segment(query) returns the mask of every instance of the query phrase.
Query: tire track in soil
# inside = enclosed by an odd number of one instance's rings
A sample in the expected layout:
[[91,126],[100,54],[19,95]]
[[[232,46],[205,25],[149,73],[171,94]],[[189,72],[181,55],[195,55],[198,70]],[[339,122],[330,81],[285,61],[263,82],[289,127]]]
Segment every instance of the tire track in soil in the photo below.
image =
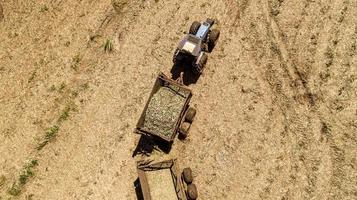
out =
[[[348,6],[347,8],[348,1],[343,1],[342,7],[343,7],[341,11],[340,12],[340,16],[336,17],[339,18],[334,22],[329,23],[324,29],[328,29],[328,32],[331,33],[326,42],[328,44],[326,48],[324,53],[325,57],[325,62],[326,68],[325,73],[324,73],[326,77],[330,72],[330,70],[331,66],[335,63],[334,57],[338,43],[341,27],[343,25],[343,21],[345,17]],[[327,77],[325,78],[321,78],[321,82],[326,83],[327,81]]]
[[[346,159],[346,153],[345,149],[348,144],[348,141],[352,139],[345,136],[347,135],[342,136],[344,139],[344,143],[341,144],[338,140],[335,140],[336,135],[332,133],[332,128],[335,128],[330,125],[330,121],[335,121],[336,124],[336,119],[329,118],[322,115],[323,108],[319,108],[318,114],[320,117],[322,126],[321,130],[321,134],[322,140],[325,140],[329,147],[330,153],[331,158],[332,156],[332,173],[330,181],[331,186],[331,190],[329,192],[330,196],[334,199],[342,199],[344,195],[340,194],[343,192],[346,194],[348,193],[348,189],[342,186],[346,183],[343,182],[349,181],[347,175],[345,168],[348,163]],[[350,2],[345,0],[342,3],[340,10],[335,10],[335,12],[330,13],[330,19],[332,15],[338,13],[336,17],[330,20],[325,27],[323,31],[329,33],[329,37],[327,37],[324,43],[327,43],[324,53],[325,58],[324,61],[325,69],[324,74],[330,74],[330,68],[334,65],[339,64],[335,57],[337,53],[338,46],[340,39],[341,30],[343,30],[344,20],[346,18],[346,14],[348,10],[348,6]],[[320,72],[320,78],[319,83],[323,88],[323,86],[328,87],[328,79],[322,78]],[[345,63],[350,63],[353,58],[353,55],[348,55],[347,59],[343,59]],[[335,110],[333,108],[326,106],[326,107],[330,113],[335,113]],[[352,82],[347,81],[342,88],[346,88],[346,86]],[[345,70],[344,73],[343,71],[344,77],[349,77]],[[346,55],[348,54],[348,50],[346,50]],[[336,97],[334,99],[336,100],[340,97]],[[342,127],[342,122],[339,122]],[[345,130],[339,130],[342,131],[347,131]]]
[[[252,0],[244,0],[240,1],[234,0],[227,0],[229,1],[225,1],[226,7],[229,8],[230,8],[227,14],[227,17],[229,17],[229,19],[224,21],[230,21],[230,23],[229,27],[235,27],[239,25],[240,19],[244,16],[245,12],[251,1]],[[233,31],[238,29],[230,29],[233,30]]]
[[302,23],[306,20],[306,17],[305,16],[307,8],[308,8],[312,1],[310,0],[305,0],[304,3],[303,10],[300,15],[301,15],[301,17],[298,21],[296,25],[297,29],[295,35],[294,33],[293,42],[293,48],[296,44],[296,39],[302,28],[301,27]]
[[[321,125],[321,135],[327,135],[327,141],[329,148],[333,151],[332,155],[333,159],[332,168],[333,172],[332,179],[332,185],[339,187],[341,184],[341,177],[344,177],[343,170],[345,152],[335,144],[328,130],[326,123],[318,109],[317,111],[316,103],[306,79],[302,75],[296,65],[295,60],[289,58],[289,53],[284,42],[280,37],[282,34],[276,21],[269,13],[269,4],[267,1],[265,4],[267,20],[273,36],[272,38],[276,43],[278,47],[279,58],[283,67],[287,67],[286,71],[290,79],[296,83],[296,77],[302,85],[309,100],[308,110],[310,116],[308,117],[309,121],[316,119]],[[321,157],[316,160],[312,160],[311,165],[303,159],[304,166],[312,169],[307,173],[308,185],[309,186],[304,189],[310,198],[313,197],[316,185],[315,184],[318,177],[317,171],[319,168],[321,161]],[[334,34],[329,37],[332,44],[327,46],[333,54],[337,45],[338,37],[341,27],[341,23],[336,23],[328,33]],[[344,1],[344,5],[341,11],[341,14],[338,18],[338,22],[342,22],[345,17],[348,1]],[[304,143],[299,143],[302,141],[312,141],[311,137],[305,133],[302,135],[303,140],[298,141],[298,143],[302,144],[304,151],[306,151],[306,146],[311,146]],[[301,30],[302,18],[299,22],[299,28],[295,35],[293,43],[295,47],[297,36]],[[309,155],[303,151],[300,157],[304,158]],[[305,6],[304,10],[308,7],[308,2]],[[332,65],[333,60],[327,62]],[[299,89],[294,92],[300,93]],[[331,45],[334,48],[330,48]],[[294,47],[292,50],[295,51]]]
[[[268,30],[269,38],[271,38],[273,44],[276,44],[276,51],[282,67],[290,81],[290,87],[294,92],[294,96],[302,96],[308,101],[303,102],[299,102],[302,106],[303,110],[307,109],[307,113],[304,116],[296,117],[300,115],[290,108],[286,109],[282,109],[284,116],[287,120],[285,123],[286,130],[290,129],[293,134],[292,139],[292,146],[296,143],[299,147],[296,152],[291,155],[296,155],[292,165],[292,171],[290,176],[294,185],[297,175],[299,166],[299,162],[301,162],[303,167],[306,171],[307,181],[307,186],[304,187],[304,190],[307,194],[309,199],[313,197],[316,185],[315,184],[318,176],[317,171],[321,163],[321,159],[317,157],[317,158],[311,157],[310,147],[313,146],[313,141],[312,134],[309,133],[309,127],[314,126],[313,124],[317,119],[321,124],[321,120],[314,110],[315,105],[315,101],[308,83],[298,69],[293,59],[290,58],[289,53],[286,47],[287,46],[282,37],[283,34],[278,25],[275,19],[271,14],[271,8],[268,0],[263,2]],[[270,85],[279,84],[282,78],[275,77],[268,73],[268,77],[271,76],[274,83]],[[297,103],[295,99],[291,101],[292,104],[288,103],[287,105],[293,105]],[[301,117],[305,117],[308,124],[305,124]],[[299,22],[299,27],[301,25],[303,17]],[[308,2],[304,7],[304,11],[308,5]],[[283,95],[283,99],[287,99],[287,96]],[[283,94],[279,92],[280,97]],[[296,34],[298,35],[299,29]],[[284,104],[285,102],[279,102]]]
[[[289,92],[284,91],[283,85],[284,75],[279,74],[280,69],[274,69],[272,65],[268,64],[269,69],[265,70],[259,74],[263,74],[265,77],[265,81],[267,81],[272,91],[272,102],[275,102],[277,108],[280,109],[284,119],[283,125],[285,130],[282,135],[281,143],[285,143],[289,142],[289,137],[285,136],[291,132],[294,133],[293,127],[289,127],[293,122],[302,124],[298,121],[294,121],[294,116],[296,116],[296,112],[292,111],[289,106],[293,104],[292,100],[289,96]],[[258,25],[253,24],[248,28],[252,30],[244,35],[250,35],[249,37],[245,38],[246,42],[253,44],[255,47],[249,53],[254,60],[257,66],[264,66],[264,60],[268,61],[271,59],[266,51],[264,54],[264,48],[268,47],[269,45],[268,39],[261,38],[264,33],[260,33],[259,30],[255,30],[260,26]],[[264,190],[259,194],[260,198],[264,199],[268,198],[273,185],[272,177],[267,179],[269,185],[262,189]],[[297,169],[292,165],[291,170],[296,170],[292,176],[296,177]],[[289,188],[287,185],[287,191],[289,192]],[[263,51],[256,51],[259,49]],[[257,69],[261,72],[260,68]],[[275,108],[271,108],[272,111]]]
[[[307,16],[307,11],[309,7],[315,1],[305,0],[303,3],[303,8],[301,12],[300,17],[295,25],[296,30],[294,34],[293,34],[291,46],[289,47],[287,43],[285,43],[285,46],[289,52],[290,49],[289,58],[292,60],[291,63],[302,84],[305,89],[305,93],[306,97],[308,97],[312,106],[315,105],[317,98],[313,93],[310,87],[309,88],[309,83],[307,73],[303,70],[299,70],[299,68],[296,63],[298,63],[297,57],[295,56],[298,50],[297,48],[298,44],[296,44],[297,40],[298,37],[303,29],[302,25],[306,20]],[[312,50],[313,54],[312,57],[314,57],[317,48],[315,44],[314,48],[309,50],[311,52]],[[324,21],[319,19],[321,18],[317,18],[316,21],[319,20],[319,23],[322,29],[323,26],[322,22]],[[278,23],[277,18],[273,17],[277,25],[279,26]],[[324,12],[328,12],[330,8],[329,6],[328,9]],[[317,32],[316,35],[319,35],[319,32]],[[283,41],[286,38],[282,37]],[[283,33],[280,29],[279,32]]]
[[[271,88],[273,94],[272,101],[276,105],[277,109],[280,109],[284,119],[283,126],[284,124],[285,129],[283,133],[281,133],[282,136],[281,143],[287,143],[289,139],[285,136],[290,132],[294,132],[290,126],[293,122],[298,123],[302,126],[302,122],[297,121],[297,122],[292,119],[290,119],[296,115],[296,113],[288,107],[293,104],[290,99],[288,93],[290,92],[285,93],[282,88],[284,77],[278,77],[280,76],[285,76],[281,74],[277,76],[279,70],[273,69],[273,65],[270,65],[270,69],[266,70],[266,72],[262,72],[259,74],[265,75],[268,82]],[[244,39],[241,39],[245,42],[252,44],[252,49],[248,51],[252,58],[254,59],[257,66],[264,66],[264,60],[268,60],[272,59],[264,53],[264,50],[259,52],[259,49],[263,49],[270,45],[265,43],[270,39],[261,38],[262,33],[259,32],[259,24],[260,20],[265,22],[259,18],[258,25],[255,17],[255,21],[251,23],[247,30],[241,30],[244,34],[242,35]],[[274,188],[274,174],[269,173],[267,180],[268,184],[265,188],[260,188],[264,190],[258,195],[263,199],[267,199],[272,191],[270,190]],[[275,105],[271,108],[271,112],[273,112]],[[296,176],[297,172],[296,172],[292,176]],[[294,169],[294,166],[291,166],[292,170]],[[250,19],[251,15],[246,18]],[[261,71],[259,67],[257,71]],[[255,12],[254,7],[252,12]],[[254,13],[253,16],[256,17]],[[259,13],[260,11],[256,12]]]
[[298,69],[296,65],[290,57],[288,51],[286,47],[287,46],[283,38],[283,34],[278,25],[274,17],[271,16],[271,8],[268,0],[265,0],[263,4],[267,22],[269,31],[272,35],[271,36],[273,44],[276,44],[277,49],[276,49],[283,67],[286,71],[286,73],[294,86],[292,89],[294,89],[297,95],[302,95],[307,99],[310,106],[314,106],[315,101],[307,82]]

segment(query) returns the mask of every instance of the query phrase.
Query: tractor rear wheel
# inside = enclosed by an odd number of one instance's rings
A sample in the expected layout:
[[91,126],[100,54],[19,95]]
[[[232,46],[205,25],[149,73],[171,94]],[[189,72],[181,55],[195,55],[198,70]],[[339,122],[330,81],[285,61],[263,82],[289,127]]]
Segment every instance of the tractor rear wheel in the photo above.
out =
[[216,29],[214,29],[210,32],[209,37],[208,46],[209,52],[211,52],[215,46],[217,42],[220,35],[220,31]]
[[201,23],[197,21],[194,21],[191,26],[189,32],[190,34],[195,35],[199,29],[201,25]]
[[205,53],[203,53],[202,57],[200,59],[199,63],[202,69],[203,69],[207,62],[208,58],[207,54]]
[[186,184],[191,184],[193,181],[193,177],[191,168],[185,168],[182,173],[183,177],[184,180]]
[[187,191],[189,199],[194,200],[196,200],[198,197],[198,193],[197,188],[195,184],[189,184],[187,188]]
[[193,69],[194,74],[198,75],[201,74],[201,73],[203,70],[207,62],[208,58],[207,54],[203,53],[203,54],[200,59],[198,63],[198,65],[196,65],[194,71]]
[[179,53],[178,55],[179,49],[176,49],[173,57],[173,63],[176,64],[180,64],[182,61],[182,57]]

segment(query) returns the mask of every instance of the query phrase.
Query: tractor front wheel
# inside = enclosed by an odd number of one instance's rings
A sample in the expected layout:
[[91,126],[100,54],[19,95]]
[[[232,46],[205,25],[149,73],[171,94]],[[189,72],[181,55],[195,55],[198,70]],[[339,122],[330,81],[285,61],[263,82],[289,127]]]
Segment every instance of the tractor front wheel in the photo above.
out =
[[191,26],[189,32],[190,34],[195,35],[199,29],[201,25],[201,23],[197,21],[194,21]]

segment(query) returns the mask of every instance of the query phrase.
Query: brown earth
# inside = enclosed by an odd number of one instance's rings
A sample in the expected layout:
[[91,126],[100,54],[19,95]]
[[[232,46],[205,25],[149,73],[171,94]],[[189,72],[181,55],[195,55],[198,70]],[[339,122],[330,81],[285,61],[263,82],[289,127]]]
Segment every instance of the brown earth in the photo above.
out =
[[[132,1],[115,11],[110,1],[28,0],[8,1],[0,0],[3,10],[3,20],[0,8],[0,199],[136,199],[133,181],[137,178],[135,163],[140,157],[131,158],[139,138],[133,131],[158,73],[162,71],[169,75],[172,64],[172,56],[175,47],[193,20],[203,20],[207,17],[218,18],[221,36],[217,46],[209,58],[205,71],[196,84],[189,85],[195,93],[191,103],[198,111],[187,141],[176,140],[169,155],[155,151],[152,156],[158,158],[179,157],[180,167],[191,166],[201,199],[357,199],[357,142],[357,1],[353,0],[238,0],[185,0],[152,0]],[[38,165],[31,167],[26,166],[30,160],[37,160]]]

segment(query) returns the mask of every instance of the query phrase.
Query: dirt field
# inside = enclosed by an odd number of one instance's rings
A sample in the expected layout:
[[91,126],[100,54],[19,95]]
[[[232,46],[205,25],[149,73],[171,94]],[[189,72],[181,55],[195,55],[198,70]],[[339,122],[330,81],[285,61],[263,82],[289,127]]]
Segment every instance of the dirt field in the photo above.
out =
[[194,20],[204,20],[207,16],[218,19],[221,36],[217,46],[209,57],[205,71],[196,84],[189,85],[195,93],[191,103],[198,111],[187,141],[176,140],[170,153],[154,152],[152,156],[160,159],[178,157],[181,167],[190,166],[193,170],[200,198],[205,200],[224,199],[234,200],[241,199],[357,199],[357,27],[357,0],[213,0],[151,0],[129,1],[119,13],[114,10],[110,0],[96,1],[44,0],[35,1],[23,0],[12,1],[0,0],[0,199],[136,199],[134,183],[137,177],[135,162],[143,156],[131,157],[141,136],[132,133],[159,71],[170,74],[174,48]]

